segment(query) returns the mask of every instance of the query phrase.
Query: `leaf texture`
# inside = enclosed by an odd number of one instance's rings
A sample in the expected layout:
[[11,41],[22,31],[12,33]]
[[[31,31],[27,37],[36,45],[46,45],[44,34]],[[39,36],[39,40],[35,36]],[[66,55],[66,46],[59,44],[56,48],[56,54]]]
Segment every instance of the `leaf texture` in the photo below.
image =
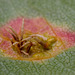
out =
[[[3,26],[5,23],[14,18],[20,17],[21,16],[29,18],[40,16],[44,17],[45,18],[54,25],[56,26],[65,27],[69,27],[69,29],[75,31],[75,0],[0,0],[0,26]],[[0,54],[0,75],[75,75],[75,47],[71,48],[67,51],[62,53],[62,54],[56,56],[56,57],[50,59],[44,60],[39,61],[41,62],[33,61],[29,61],[13,60],[8,58],[2,57]],[[1,55],[1,51],[0,53]]]
[[3,58],[0,57],[0,75],[43,75],[41,74],[46,75],[75,75],[75,68],[74,63],[75,65],[75,59],[74,61],[75,57],[75,47],[71,48],[67,51],[65,52],[64,52],[61,54],[55,57],[50,59],[42,60],[40,62],[38,61],[39,62],[33,61],[28,61],[14,60],[9,59],[5,58],[1,57]]

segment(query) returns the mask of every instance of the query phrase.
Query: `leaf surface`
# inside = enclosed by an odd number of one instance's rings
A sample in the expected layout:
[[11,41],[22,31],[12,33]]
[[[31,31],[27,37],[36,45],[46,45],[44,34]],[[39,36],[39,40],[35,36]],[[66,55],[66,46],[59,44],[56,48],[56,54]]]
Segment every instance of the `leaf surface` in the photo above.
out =
[[[35,17],[40,16],[45,18],[55,26],[63,27],[67,28],[68,27],[71,31],[75,31],[75,0],[0,0],[0,26],[2,26],[7,22],[12,19],[22,16],[29,18],[31,18]],[[74,67],[75,60],[74,62],[75,56],[75,47],[73,47],[67,50],[67,51],[62,53],[59,55],[57,55],[57,56],[50,59],[39,61],[41,62],[33,61],[35,62],[29,61],[13,60],[12,60],[8,58],[2,57],[0,54],[0,75],[75,75],[75,65]]]
[[0,75],[43,75],[41,74],[46,75],[74,75],[75,73],[75,68],[74,63],[75,65],[75,59],[74,61],[75,57],[75,47],[70,49],[68,50],[70,51],[63,52],[63,53],[59,55],[54,58],[49,59],[45,60],[41,60],[40,62],[38,61],[39,62],[33,61],[35,62],[31,61],[28,61],[14,60],[9,59],[5,58],[1,57],[3,58],[0,57]]

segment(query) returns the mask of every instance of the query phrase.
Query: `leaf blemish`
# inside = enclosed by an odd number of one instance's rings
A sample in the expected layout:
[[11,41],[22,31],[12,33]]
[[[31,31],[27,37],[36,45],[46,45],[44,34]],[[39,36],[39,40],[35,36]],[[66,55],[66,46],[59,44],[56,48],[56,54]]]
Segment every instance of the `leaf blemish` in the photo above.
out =
[[[17,19],[18,23],[17,21],[17,27],[16,25],[15,27],[16,21],[14,22],[15,23],[11,22],[9,27],[8,24],[6,28],[5,26],[5,28],[7,32],[8,36],[6,35],[4,36],[3,34],[5,34],[5,33],[0,31],[0,32],[2,35],[0,36],[1,38],[3,35],[3,37],[7,37],[3,39],[7,42],[9,41],[7,40],[9,35],[10,35],[10,36],[9,40],[10,44],[8,48],[6,48],[6,43],[5,45],[2,41],[0,44],[0,48],[5,52],[5,54],[12,56],[12,58],[16,59],[25,60],[36,60],[47,59],[55,56],[60,53],[66,48],[70,47],[70,45],[68,46],[69,41],[67,44],[65,40],[63,40],[61,36],[63,35],[61,35],[59,36],[58,32],[54,32],[58,30],[55,28],[54,30],[52,26],[48,24],[48,22],[44,19],[43,18],[28,20],[29,19],[20,18],[22,19]],[[63,38],[65,39],[66,38],[67,40],[67,37],[64,36]],[[2,43],[5,46],[1,46]],[[74,46],[75,42],[72,43]],[[60,34],[62,33],[59,30]],[[17,29],[21,28],[20,29],[20,30]],[[3,31],[2,28],[1,30]],[[64,46],[67,45],[66,47]]]

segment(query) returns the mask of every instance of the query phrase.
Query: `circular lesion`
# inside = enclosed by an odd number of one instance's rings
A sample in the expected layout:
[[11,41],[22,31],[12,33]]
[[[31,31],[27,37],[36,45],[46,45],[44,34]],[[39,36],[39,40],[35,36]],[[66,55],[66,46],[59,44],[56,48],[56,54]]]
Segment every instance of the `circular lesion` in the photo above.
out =
[[[6,30],[14,37],[11,39],[10,39],[12,46],[13,51],[14,51],[19,55],[24,58],[37,58],[35,59],[40,58],[50,57],[50,52],[57,47],[55,46],[61,43],[60,42],[59,39],[55,36],[51,36],[46,34],[48,33],[44,34],[34,34],[30,32],[24,33],[24,19],[23,21],[21,31],[21,35],[19,36],[13,28],[9,26],[9,29]],[[10,28],[11,31],[9,31]]]
[[32,58],[45,57],[46,56],[47,58],[47,55],[46,55],[48,52],[49,50],[50,52],[56,43],[57,42],[57,38],[55,36],[51,36],[47,35],[49,36],[45,35],[37,34],[31,34],[33,33],[29,34],[27,33],[26,35],[26,32],[23,36],[23,39],[19,40],[19,41],[12,39],[12,47],[14,51],[15,51],[23,57],[28,58]]

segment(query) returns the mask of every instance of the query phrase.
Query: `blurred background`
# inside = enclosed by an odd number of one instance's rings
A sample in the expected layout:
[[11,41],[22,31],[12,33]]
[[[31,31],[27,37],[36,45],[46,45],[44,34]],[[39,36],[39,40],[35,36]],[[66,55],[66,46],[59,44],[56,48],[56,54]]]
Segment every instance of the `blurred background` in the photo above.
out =
[[23,16],[24,17],[29,18],[38,17],[40,16],[45,18],[54,25],[59,26],[67,27],[68,26],[71,30],[75,31],[75,0],[0,0],[0,26],[4,25],[4,23],[5,23],[12,19]]

